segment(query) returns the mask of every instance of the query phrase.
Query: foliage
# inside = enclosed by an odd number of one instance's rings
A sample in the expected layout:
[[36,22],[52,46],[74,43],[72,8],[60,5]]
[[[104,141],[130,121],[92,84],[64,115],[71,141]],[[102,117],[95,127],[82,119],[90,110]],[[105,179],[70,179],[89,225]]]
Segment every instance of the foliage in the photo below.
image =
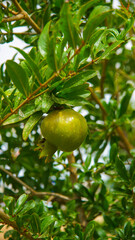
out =
[[[120,240],[135,239],[135,226],[134,222],[135,214],[135,129],[134,118],[135,114],[134,97],[135,79],[134,62],[135,58],[134,13],[135,3],[131,0],[121,0],[118,8],[114,9],[113,0],[108,1],[88,0],[83,1],[61,0],[30,0],[26,1],[18,0],[0,2],[0,44],[10,43],[11,47],[15,35],[27,44],[27,49],[15,48],[21,57],[17,58],[18,54],[1,65],[0,78],[0,168],[1,186],[3,190],[0,195],[1,205],[0,217],[1,223],[10,225],[13,229],[6,232],[4,236],[12,240],[40,239],[49,240],[66,240],[73,239],[80,240],[99,239],[113,239]],[[42,141],[40,129],[41,121],[45,114],[55,109],[62,109],[64,108],[73,108],[86,116],[88,127],[88,135],[80,148],[71,153],[58,151],[53,157],[53,161],[45,164],[45,158],[39,158],[38,144]],[[17,33],[18,27],[26,27],[26,32]]]

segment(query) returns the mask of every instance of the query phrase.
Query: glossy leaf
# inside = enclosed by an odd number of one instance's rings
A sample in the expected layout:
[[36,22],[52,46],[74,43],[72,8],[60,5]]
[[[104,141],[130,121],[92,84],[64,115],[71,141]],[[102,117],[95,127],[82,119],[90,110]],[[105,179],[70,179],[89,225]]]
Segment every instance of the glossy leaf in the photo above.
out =
[[110,154],[110,160],[111,162],[115,162],[115,161],[117,157],[118,152],[118,148],[116,143],[113,143],[112,147],[111,145]]
[[97,75],[97,71],[91,70],[87,70],[87,71],[79,73],[76,75],[70,78],[68,79],[70,80],[65,81],[64,85],[63,85],[62,89],[70,88],[72,86],[73,88],[73,86],[75,87],[82,84],[86,82]]
[[22,194],[18,199],[14,210],[13,213],[14,215],[18,213],[22,208],[26,201],[28,197],[28,195],[24,194]]
[[84,235],[84,240],[88,240],[92,238],[92,237],[94,233],[95,225],[96,224],[92,221],[88,223],[85,230]]
[[29,55],[30,54],[28,54],[22,50],[18,48],[14,47],[20,54],[21,52],[21,54],[26,60],[30,69],[34,72],[37,78],[40,83],[42,82],[42,78],[40,73],[39,70],[38,66],[37,65],[34,61]]
[[2,88],[0,88],[0,95],[3,95],[4,98],[8,105],[9,103],[10,107],[12,107],[12,103],[8,97],[7,92],[4,92]]
[[35,106],[31,105],[26,105],[23,109],[22,107],[22,111],[23,115],[22,113],[21,115],[19,111],[18,113],[13,115],[10,117],[5,121],[4,121],[3,125],[7,125],[19,122],[24,120],[30,116],[37,111],[35,108]]
[[104,6],[100,5],[100,6],[95,7],[93,11],[91,13],[88,19],[88,21],[84,29],[83,35],[84,37],[84,41],[87,42],[90,37],[95,29],[100,25],[98,24],[101,24],[109,13],[110,12],[110,8],[108,6]]
[[47,113],[54,103],[54,102],[51,97],[48,93],[45,93],[42,98],[42,103],[40,103],[42,108],[42,111],[45,113]]
[[100,56],[98,61],[102,59],[106,59],[110,53],[118,47],[120,47],[120,45],[125,41],[122,40],[120,40],[115,42],[105,50],[103,54],[100,55],[102,56]]
[[20,211],[19,215],[21,215],[25,214],[32,209],[35,208],[36,204],[34,200],[29,200],[31,201],[26,202],[24,206],[23,205],[23,209]]
[[38,42],[38,47],[40,52],[43,57],[46,57],[49,50],[49,33],[50,23],[52,22],[48,22],[45,26],[40,35]]
[[34,234],[35,233],[40,233],[40,223],[41,225],[39,216],[35,211],[31,216],[31,222],[30,223]]
[[87,84],[83,84],[75,87],[67,88],[66,87],[63,91],[62,89],[61,92],[57,95],[61,97],[67,96],[66,97],[72,96],[71,95],[75,97],[76,96],[80,96],[86,94],[87,92],[89,96],[90,92],[87,90],[86,92],[87,87],[88,88]]
[[73,21],[73,18],[70,10],[70,6],[68,2],[65,2],[61,10],[60,15],[60,28],[62,32],[63,34],[64,32],[64,37],[67,42],[68,42],[71,47],[75,49],[76,48],[80,41],[76,26],[75,25]]
[[127,171],[123,162],[122,163],[122,159],[121,161],[118,157],[116,160],[116,168],[118,173],[123,180],[128,181],[129,181],[129,180],[128,176]]
[[132,226],[130,222],[131,221],[129,221],[125,223],[124,230],[124,234],[127,239],[131,239],[129,238],[133,239],[131,238],[132,236]]
[[53,71],[57,72],[58,69],[57,56],[55,52],[56,41],[54,40],[56,40],[54,34],[53,36],[49,38],[48,48],[47,57],[47,64],[48,62],[49,67],[53,69]]
[[93,0],[89,1],[82,5],[77,13],[75,17],[75,19],[79,25],[79,22],[82,16],[86,14],[84,13],[90,8],[97,4],[97,3],[101,1],[99,0]]
[[129,89],[125,92],[120,104],[120,107],[118,113],[118,117],[122,117],[121,116],[126,113],[130,100],[133,92],[133,89],[129,88],[131,89]]
[[68,106],[80,106],[87,105],[93,108],[93,106],[89,101],[82,97],[77,96],[75,99],[73,95],[72,94],[72,98],[68,99],[60,98],[56,97],[53,95],[52,94],[52,98],[55,103],[62,104],[62,105],[65,104]]
[[121,33],[120,33],[118,38],[121,39],[122,39],[126,36],[127,32],[129,32],[132,27],[134,23],[134,18],[132,18],[134,17],[130,18],[126,20],[126,24],[125,24],[124,28]]
[[49,215],[49,216],[44,217],[41,223],[41,233],[45,232],[50,225],[56,221],[56,219],[53,215]]
[[74,191],[78,194],[83,197],[89,198],[90,197],[91,198],[90,194],[87,188],[81,184],[80,183],[76,183],[74,186]]
[[29,135],[34,127],[38,122],[42,116],[42,112],[41,111],[39,112],[34,113],[30,118],[29,118],[24,127],[23,130],[22,136],[24,141],[26,141]]
[[7,70],[9,75],[16,87],[23,95],[27,97],[29,94],[29,85],[28,81],[27,76],[24,69],[18,64],[15,62],[11,60],[8,60],[6,63]]

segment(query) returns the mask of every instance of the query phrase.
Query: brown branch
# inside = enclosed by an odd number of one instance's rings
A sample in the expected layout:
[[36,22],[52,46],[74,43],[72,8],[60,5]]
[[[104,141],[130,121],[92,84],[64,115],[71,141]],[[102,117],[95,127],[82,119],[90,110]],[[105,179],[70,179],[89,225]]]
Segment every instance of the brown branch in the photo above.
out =
[[128,140],[124,133],[120,127],[117,127],[116,130],[124,144],[126,148],[126,149],[130,155],[131,156],[132,156],[130,152],[133,148],[133,147]]
[[33,238],[31,233],[29,233],[25,228],[25,230],[21,228],[21,229],[18,227],[15,221],[11,221],[9,216],[3,212],[1,210],[0,212],[0,219],[6,224],[12,227],[21,235],[25,236],[27,239],[33,240],[36,238]]
[[92,87],[88,87],[88,88],[91,93],[92,98],[95,100],[100,107],[105,117],[107,114],[107,113],[99,98],[97,96],[93,90]]
[[31,25],[34,30],[39,34],[41,33],[41,29],[39,27],[28,14],[25,10],[24,12],[24,10],[18,2],[17,0],[12,0],[13,3],[21,14],[23,14],[24,18],[29,25]]
[[14,179],[14,180],[23,186],[30,191],[32,195],[40,197],[48,196],[52,196],[60,198],[64,200],[67,200],[68,201],[72,199],[64,195],[58,193],[48,192],[38,192],[36,191],[24,182],[21,180],[16,176],[15,176],[9,171],[0,166],[0,170],[4,172]]
[[79,72],[85,69],[94,63],[99,60],[99,57],[93,60],[90,61],[92,62],[90,62],[78,70],[78,72]]
[[14,16],[7,18],[2,19],[2,22],[6,22],[17,21],[23,19],[24,19],[24,15],[21,13],[17,14],[16,16]]
[[6,6],[2,3],[0,3],[0,4],[4,9],[8,9],[8,11],[14,15],[17,15],[19,13],[12,10],[10,8],[6,8],[8,7]]
[[75,163],[75,158],[72,152],[71,154],[67,156],[69,165],[70,179],[71,177],[72,187],[74,184],[75,183],[77,182],[77,172],[76,168],[71,165]]

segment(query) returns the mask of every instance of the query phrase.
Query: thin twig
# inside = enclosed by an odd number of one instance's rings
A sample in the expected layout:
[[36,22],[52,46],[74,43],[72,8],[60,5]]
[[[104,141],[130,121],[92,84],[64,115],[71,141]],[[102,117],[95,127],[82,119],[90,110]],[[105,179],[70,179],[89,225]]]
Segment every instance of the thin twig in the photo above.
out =
[[21,234],[19,235],[22,235],[26,237],[28,239],[32,240],[36,239],[32,237],[31,233],[29,233],[25,228],[25,230],[21,228],[21,229],[18,227],[15,221],[11,221],[9,216],[3,212],[1,210],[0,213],[0,219],[6,224],[12,227],[18,232]]
[[2,3],[0,3],[0,4],[4,9],[8,9],[8,11],[14,15],[17,15],[19,13],[12,10],[10,8],[6,8],[8,7],[6,6]]
[[20,13],[16,15],[11,17],[2,19],[2,22],[6,22],[17,21],[23,19],[24,19],[24,15],[21,13]]
[[21,14],[23,14],[24,18],[29,25],[31,25],[34,30],[39,34],[41,33],[41,29],[39,27],[28,14],[25,10],[24,12],[24,10],[18,2],[17,0],[12,0],[13,3]]
[[93,90],[92,87],[88,87],[88,88],[91,93],[91,95],[96,102],[97,102],[101,109],[105,117],[107,114],[107,113],[105,109],[100,100]]
[[0,166],[0,170],[4,172],[14,179],[14,180],[23,186],[30,191],[32,195],[40,197],[48,196],[52,196],[60,198],[64,200],[67,200],[68,201],[72,199],[64,195],[58,193],[50,192],[38,192],[36,191],[24,182],[21,180],[16,176],[15,176],[9,171]]

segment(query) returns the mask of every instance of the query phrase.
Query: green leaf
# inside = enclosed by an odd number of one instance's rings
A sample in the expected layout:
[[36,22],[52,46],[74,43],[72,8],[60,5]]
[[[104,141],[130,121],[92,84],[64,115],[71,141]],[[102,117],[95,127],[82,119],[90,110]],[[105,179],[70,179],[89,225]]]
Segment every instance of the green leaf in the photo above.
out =
[[28,195],[24,194],[22,194],[18,199],[14,210],[13,213],[15,215],[21,210],[26,201],[28,197]]
[[52,98],[55,103],[62,104],[62,105],[65,104],[68,106],[80,106],[87,105],[93,108],[93,105],[87,100],[82,97],[78,97],[78,95],[75,99],[73,95],[72,98],[68,99],[60,98],[57,97],[52,94]]
[[84,13],[90,8],[97,4],[100,0],[91,0],[87,2],[81,6],[75,17],[75,21],[76,21],[78,25],[79,23],[79,22],[82,16],[86,14]]
[[102,59],[104,59],[114,50],[121,45],[121,43],[125,42],[122,40],[120,40],[115,42],[105,50],[103,54],[100,55],[102,56],[100,56],[98,61]]
[[21,215],[25,214],[32,209],[35,208],[36,204],[34,200],[31,200],[27,202],[26,203],[23,207],[24,208],[20,211],[19,215]]
[[24,127],[22,134],[23,140],[26,141],[29,135],[34,127],[38,122],[42,116],[42,112],[37,112],[35,113],[29,118]]
[[123,180],[128,181],[129,181],[129,180],[128,176],[127,171],[123,162],[122,163],[122,159],[121,161],[118,157],[116,160],[116,169],[119,175]]
[[31,216],[31,221],[30,222],[32,229],[33,233],[36,233],[34,234],[39,233],[40,233],[40,223],[41,225],[39,216],[35,211]]
[[60,15],[60,21],[59,19],[60,28],[62,32],[63,34],[64,32],[64,37],[71,47],[75,49],[80,42],[79,36],[75,25],[73,19],[70,9],[70,6],[68,2],[65,2],[61,10]]
[[70,78],[69,80],[65,81],[64,85],[62,86],[62,90],[66,88],[70,88],[71,86],[73,87],[74,85],[74,87],[82,84],[86,82],[97,75],[97,71],[91,70],[86,70],[86,71],[79,73],[76,75]]
[[127,32],[129,32],[132,27],[134,23],[134,19],[132,16],[131,18],[126,20],[126,23],[122,32],[119,34],[118,39],[122,39],[126,36]]
[[103,33],[106,29],[106,27],[102,27],[97,29],[95,29],[97,30],[93,32],[89,40],[89,44],[91,47],[94,43],[95,45],[95,43]]
[[49,216],[44,217],[41,224],[41,233],[45,232],[50,225],[56,221],[56,219],[53,215],[49,215]]
[[119,110],[118,111],[118,117],[120,118],[122,115],[126,113],[130,100],[131,97],[133,92],[133,88],[132,90],[131,88],[127,90],[124,95],[121,101]]
[[41,34],[40,35],[38,42],[38,47],[40,52],[43,57],[46,57],[49,50],[48,48],[49,44],[49,33],[50,23],[52,22],[48,22],[43,29]]
[[42,116],[42,112],[40,111],[41,112],[37,112],[32,115],[28,120],[25,125],[23,129],[22,136],[24,141],[26,141],[29,135],[34,127],[38,122]]
[[28,97],[29,95],[29,85],[27,76],[25,71],[20,65],[13,61],[12,60],[8,60],[6,63],[7,70],[10,77],[17,88],[24,96]]
[[[3,95],[4,98],[8,105],[9,103],[10,107],[12,107],[12,103],[8,97],[7,92],[6,94],[6,90],[5,93],[1,87],[0,90],[0,94]],[[9,90],[10,90],[10,89],[9,88]]]
[[87,84],[83,84],[81,85],[69,88],[65,88],[63,91],[63,89],[59,92],[58,96],[62,97],[66,97],[70,99],[71,98],[74,96],[75,99],[76,96],[80,96],[86,94],[90,95],[90,92],[87,90],[85,90],[89,87],[88,86]]
[[111,216],[104,215],[104,219],[106,223],[107,223],[110,228],[114,228],[114,223],[112,219],[111,220]]
[[88,154],[85,161],[84,166],[84,170],[87,171],[88,171],[91,163],[91,156],[92,155]]
[[110,154],[110,160],[113,164],[114,163],[117,157],[118,152],[118,148],[116,143],[113,143],[112,147],[111,145]]
[[26,59],[29,67],[35,74],[37,78],[40,83],[42,82],[42,77],[41,76],[37,65],[33,60],[27,53],[20,49],[16,47],[12,47],[14,48],[19,52],[20,52],[25,59]]
[[124,228],[124,234],[126,239],[131,239],[132,235],[132,228],[131,221],[130,223],[129,221],[125,223]]
[[95,224],[94,221],[92,221],[88,223],[85,230],[84,235],[84,240],[88,240],[92,239],[92,237],[94,233],[95,228]]
[[95,29],[102,23],[110,11],[110,8],[108,6],[104,6],[100,5],[100,6],[95,7],[93,11],[91,13],[88,19],[88,21],[84,29],[84,34],[83,32],[84,40],[86,43],[90,37]]
[[78,196],[82,196],[87,198],[91,197],[89,192],[87,188],[81,184],[80,183],[76,183],[75,185],[74,183],[74,191],[78,194],[80,195]]
[[44,113],[47,113],[54,103],[54,102],[51,97],[48,93],[45,93],[42,98],[42,104],[41,102],[42,110]]
[[21,115],[19,111],[18,113],[13,115],[6,120],[3,124],[3,125],[7,125],[16,123],[24,120],[30,116],[37,111],[38,110],[36,110],[34,105],[25,105],[22,109],[22,113]]
[[55,52],[56,43],[56,39],[54,35],[51,37],[50,37],[48,45],[47,60],[47,62],[50,68],[52,68],[56,73],[58,69],[57,56]]
[[100,144],[98,151],[96,153],[94,160],[95,163],[97,163],[101,155],[105,149],[107,145],[108,141],[106,139],[104,143],[103,141],[101,146]]

